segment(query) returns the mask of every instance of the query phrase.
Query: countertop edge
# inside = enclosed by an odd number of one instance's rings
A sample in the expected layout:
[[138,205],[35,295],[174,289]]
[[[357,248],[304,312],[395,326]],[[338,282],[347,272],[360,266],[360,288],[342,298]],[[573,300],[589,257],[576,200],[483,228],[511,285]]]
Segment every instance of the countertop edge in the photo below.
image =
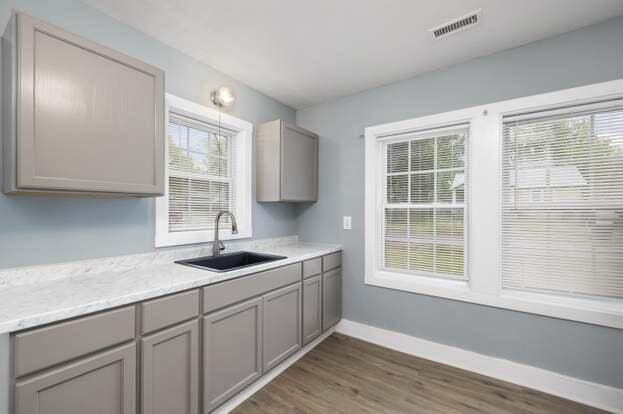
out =
[[[318,251],[254,266],[229,273],[216,273],[185,266],[186,268],[196,272],[198,276],[205,275],[193,281],[133,293],[123,296],[112,298],[108,298],[98,301],[81,304],[74,306],[56,309],[46,312],[6,321],[0,323],[0,335],[25,330],[90,314],[129,305],[191,289],[199,288],[269,270],[338,252],[343,249],[341,245],[334,245],[318,244]],[[256,251],[269,253],[273,249],[259,249]],[[313,247],[314,243],[305,243],[305,247]],[[217,278],[217,280],[206,280],[210,278]]]

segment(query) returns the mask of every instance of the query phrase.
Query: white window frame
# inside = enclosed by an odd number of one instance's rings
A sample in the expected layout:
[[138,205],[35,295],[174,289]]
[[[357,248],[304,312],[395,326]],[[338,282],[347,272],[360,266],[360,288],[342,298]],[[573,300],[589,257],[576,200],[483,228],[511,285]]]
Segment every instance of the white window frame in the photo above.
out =
[[[501,253],[502,186],[501,177],[502,155],[502,117],[532,111],[539,111],[606,100],[623,98],[623,79],[510,100],[396,122],[369,127],[365,131],[365,284],[490,306],[623,329],[623,299],[582,298],[562,295],[502,290]],[[466,233],[466,273],[469,277],[468,282],[425,277],[405,273],[382,271],[382,210],[383,178],[382,137],[433,128],[438,128],[461,123],[470,123],[470,130],[466,150],[467,158],[466,176],[467,192],[465,200],[468,213],[465,223]]]
[[[410,130],[414,132],[405,135],[393,133],[386,137],[377,137],[384,145],[379,145],[380,168],[382,172],[379,176],[377,185],[380,192],[379,203],[380,203],[378,221],[379,225],[378,234],[382,234],[384,229],[384,209],[389,208],[403,208],[407,209],[414,208],[411,203],[395,204],[387,203],[387,187],[386,182],[387,176],[387,145],[402,142],[410,142],[414,140],[435,138],[443,134],[460,128],[467,127],[468,135],[465,141],[465,160],[463,168],[465,179],[465,192],[466,196],[461,207],[457,207],[455,203],[440,203],[436,201],[437,194],[435,185],[434,195],[435,199],[430,203],[422,203],[428,209],[442,209],[463,208],[463,236],[464,240],[463,247],[464,256],[463,263],[463,277],[469,278],[468,250],[469,246],[469,227],[468,223],[469,215],[469,146],[471,125],[468,121],[460,124],[444,125],[439,127],[434,124],[424,124]],[[426,282],[432,278],[450,281],[449,286],[457,286],[466,285],[467,281],[453,279],[451,275],[445,275],[439,272],[428,272],[404,269],[404,273],[397,273],[387,269],[386,273],[391,274],[393,278],[403,278],[410,280],[415,278]],[[385,246],[382,241],[378,255],[378,263],[381,268],[386,267],[381,263],[384,256]],[[431,172],[437,173],[437,160],[434,159],[435,167]],[[411,175],[414,171],[410,171],[405,174]],[[433,242],[433,250],[437,242]]]
[[[165,195],[156,199],[156,213],[155,246],[160,247],[211,242],[214,238],[214,230],[188,231],[169,232],[169,203],[168,134],[169,114],[173,113],[212,124],[217,124],[219,120],[219,111],[170,94],[166,94],[165,113],[165,129],[166,133],[165,158]],[[230,229],[219,229],[219,239],[224,240],[252,238],[252,150],[253,124],[225,113],[221,113],[221,126],[235,133],[236,142],[234,155],[236,202],[239,206],[236,218],[238,226],[238,234],[232,234]]]

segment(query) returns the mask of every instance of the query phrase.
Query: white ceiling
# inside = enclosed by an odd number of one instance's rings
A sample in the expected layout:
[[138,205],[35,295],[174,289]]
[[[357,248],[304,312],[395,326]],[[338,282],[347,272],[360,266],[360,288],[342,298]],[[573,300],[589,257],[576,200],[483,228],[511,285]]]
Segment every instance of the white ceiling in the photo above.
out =
[[[622,0],[286,0],[83,0],[88,4],[217,69],[286,104],[298,109],[331,99],[414,76],[418,74],[582,27],[623,13]],[[476,28],[435,41],[427,29],[482,7],[482,22]]]

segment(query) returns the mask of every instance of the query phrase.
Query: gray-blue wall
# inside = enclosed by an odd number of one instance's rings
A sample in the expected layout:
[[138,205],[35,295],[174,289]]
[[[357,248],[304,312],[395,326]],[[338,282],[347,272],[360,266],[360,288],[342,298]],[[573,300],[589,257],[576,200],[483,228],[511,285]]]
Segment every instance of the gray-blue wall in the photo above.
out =
[[[0,193],[0,268],[144,252],[154,250],[154,199],[133,199],[26,196],[5,196]],[[2,0],[0,4],[0,26],[3,31],[11,8],[15,8],[166,70],[166,91],[184,98],[208,105],[210,92],[220,85],[228,85],[235,91],[237,102],[231,113],[241,118],[256,123],[279,118],[294,122],[295,114],[293,110],[160,42],[75,0],[28,0],[10,1]],[[253,238],[292,235],[296,233],[296,209],[289,205],[264,205],[253,203]]]
[[[623,388],[623,331],[494,308],[364,285],[364,142],[359,137],[367,126],[453,110],[491,102],[604,81],[623,78],[623,18],[618,18],[598,25],[479,59],[306,109],[296,112],[299,125],[320,133],[320,201],[314,205],[301,207],[298,228],[302,239],[312,241],[336,241],[344,244],[344,317],[349,319],[481,353],[540,367],[587,380]],[[353,231],[340,231],[342,215],[352,215]]]

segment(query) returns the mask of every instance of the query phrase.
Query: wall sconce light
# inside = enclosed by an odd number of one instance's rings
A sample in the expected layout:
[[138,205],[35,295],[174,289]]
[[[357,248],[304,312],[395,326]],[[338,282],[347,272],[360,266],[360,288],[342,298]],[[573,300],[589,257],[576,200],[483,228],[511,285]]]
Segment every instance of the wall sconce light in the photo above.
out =
[[212,92],[211,99],[213,104],[220,109],[227,108],[233,105],[235,101],[235,97],[231,89],[227,87],[223,86]]

